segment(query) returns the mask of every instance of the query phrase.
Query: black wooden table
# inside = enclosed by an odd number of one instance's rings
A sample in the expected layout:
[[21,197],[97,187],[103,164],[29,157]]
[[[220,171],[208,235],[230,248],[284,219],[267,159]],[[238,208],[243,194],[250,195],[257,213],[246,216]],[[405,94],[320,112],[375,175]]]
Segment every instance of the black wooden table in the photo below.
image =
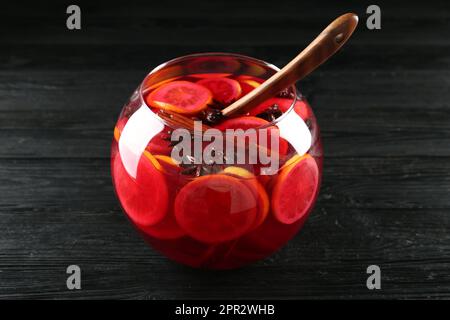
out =
[[[322,3],[296,0],[223,2],[215,1],[175,2],[142,0],[114,5],[110,1],[78,3],[82,11],[82,30],[69,32],[66,27],[66,0],[49,4],[12,1],[1,4],[0,31],[0,298],[350,298],[450,298],[450,26],[449,3],[445,0],[414,4],[409,2],[399,5],[378,2],[382,11],[382,30],[368,30],[365,23],[368,1]],[[346,11],[356,11],[361,17],[360,27],[345,49],[298,86],[312,104],[321,125],[325,154],[324,180],[319,200],[304,229],[285,247],[270,258],[240,270],[223,272],[199,271],[170,262],[147,246],[124,217],[114,196],[109,169],[109,151],[114,124],[124,102],[150,69],[164,61],[188,53],[211,51],[236,52],[260,58],[282,66],[302,48],[333,18]],[[69,291],[66,287],[66,267],[72,264],[80,265],[82,272],[82,290]],[[366,268],[373,264],[381,267],[382,290],[368,290]]]

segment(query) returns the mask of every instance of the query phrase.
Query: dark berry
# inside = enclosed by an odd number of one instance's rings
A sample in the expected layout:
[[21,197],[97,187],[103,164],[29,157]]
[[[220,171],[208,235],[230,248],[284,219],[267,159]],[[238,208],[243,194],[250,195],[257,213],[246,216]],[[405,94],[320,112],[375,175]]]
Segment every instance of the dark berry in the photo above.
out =
[[208,109],[207,111],[206,109],[204,120],[209,124],[216,124],[222,120],[223,119],[223,115],[221,111],[222,110],[214,109]]
[[259,117],[265,120],[270,122],[275,120],[277,118],[282,115],[282,113],[277,104],[274,104],[268,108],[263,112],[257,115],[257,117]]
[[291,91],[290,89],[284,89],[283,91],[279,92],[278,97],[283,98],[293,98],[294,96]]

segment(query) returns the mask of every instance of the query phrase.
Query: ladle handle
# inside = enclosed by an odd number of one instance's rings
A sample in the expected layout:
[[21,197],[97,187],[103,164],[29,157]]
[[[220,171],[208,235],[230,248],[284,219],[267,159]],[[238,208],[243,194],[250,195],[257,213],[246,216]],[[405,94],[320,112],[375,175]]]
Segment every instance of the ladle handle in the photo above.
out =
[[347,13],[337,18],[322,31],[306,48],[283,68],[255,89],[229,106],[222,110],[222,115],[226,116],[230,116],[235,114],[244,113],[287,88],[308,75],[340,49],[349,38],[357,26],[358,20],[358,16],[352,13]]

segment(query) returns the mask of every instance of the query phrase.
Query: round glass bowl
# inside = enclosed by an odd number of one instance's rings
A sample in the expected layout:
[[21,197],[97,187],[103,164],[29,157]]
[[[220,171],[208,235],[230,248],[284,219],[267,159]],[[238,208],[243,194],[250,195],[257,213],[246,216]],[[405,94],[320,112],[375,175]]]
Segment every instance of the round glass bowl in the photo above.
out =
[[112,176],[116,194],[126,215],[151,246],[169,258],[188,266],[218,269],[236,268],[264,258],[276,251],[297,234],[308,216],[317,198],[322,174],[322,148],[317,121],[310,106],[294,87],[289,88],[244,114],[225,119],[215,118],[217,112],[257,87],[278,70],[275,66],[260,60],[240,55],[224,53],[207,53],[181,57],[163,64],[149,73],[124,107],[115,126],[111,155]]

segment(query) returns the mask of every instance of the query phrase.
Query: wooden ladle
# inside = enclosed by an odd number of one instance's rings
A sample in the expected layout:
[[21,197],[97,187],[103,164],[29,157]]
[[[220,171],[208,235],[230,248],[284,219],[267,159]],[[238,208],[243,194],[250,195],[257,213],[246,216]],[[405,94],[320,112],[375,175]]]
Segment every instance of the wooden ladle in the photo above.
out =
[[341,48],[344,43],[350,38],[358,23],[358,15],[351,13],[347,13],[337,18],[322,31],[307,47],[283,68],[255,89],[229,106],[222,110],[222,116],[228,117],[232,115],[244,113],[287,88],[308,75]]
[[[211,110],[214,121],[208,121],[214,123],[224,117],[247,112],[254,107],[277,94],[284,89],[289,87],[309,74],[341,48],[343,44],[347,41],[357,26],[358,20],[358,16],[352,13],[347,13],[337,18],[330,24],[297,56],[283,68],[255,89],[243,97],[221,111],[215,109]],[[194,120],[181,114],[177,114],[167,111],[161,109],[157,114],[174,128],[182,127],[190,130],[194,130]],[[209,126],[203,125],[201,130],[207,130]]]

